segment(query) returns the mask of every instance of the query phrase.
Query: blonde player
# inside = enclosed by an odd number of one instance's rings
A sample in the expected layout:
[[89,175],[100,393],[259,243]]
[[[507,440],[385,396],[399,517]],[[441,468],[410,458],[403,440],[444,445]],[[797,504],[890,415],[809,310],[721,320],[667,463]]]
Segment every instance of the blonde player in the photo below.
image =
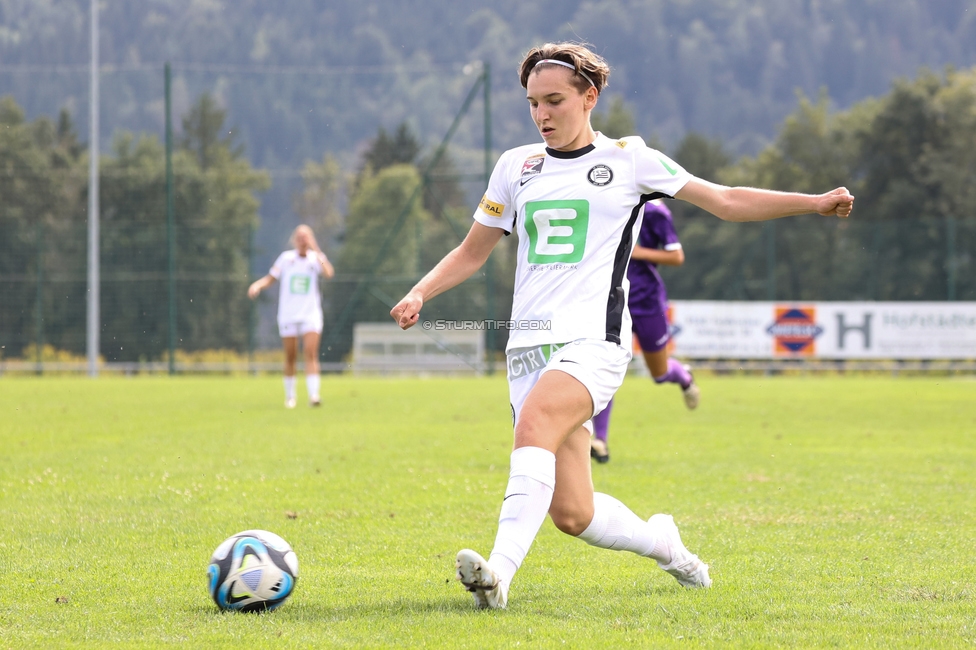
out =
[[[544,142],[511,149],[500,156],[466,239],[435,266],[390,312],[404,330],[417,322],[424,302],[464,281],[480,268],[504,233],[519,232],[512,321],[536,321],[534,327],[511,332],[507,349],[510,398],[514,420],[514,451],[493,549],[487,560],[471,549],[460,550],[456,559],[457,577],[479,608],[505,608],[513,580],[548,512],[558,530],[601,548],[629,551],[652,559],[684,587],[708,587],[711,583],[707,565],[685,547],[671,515],[655,514],[646,521],[610,495],[593,492],[590,463],[590,418],[603,410],[622,382],[630,360],[631,327],[626,273],[646,201],[665,196],[685,200],[729,221],[759,221],[807,213],[847,217],[855,199],[842,187],[821,196],[722,186],[698,179],[636,136],[613,140],[593,131],[589,117],[607,81],[609,68],[603,59],[581,45],[557,42],[532,49],[520,64],[520,82],[527,92],[528,108]],[[660,502],[664,495],[648,494],[648,500]]]
[[295,249],[282,253],[273,264],[268,274],[251,284],[247,295],[253,300],[265,289],[277,281],[281,283],[277,316],[279,330],[285,353],[284,371],[285,405],[288,409],[296,407],[296,365],[298,350],[298,338],[302,337],[308,398],[311,406],[320,406],[320,380],[318,356],[320,338],[323,326],[323,319],[318,279],[321,274],[331,279],[334,275],[334,269],[326,256],[320,249],[311,229],[304,224],[295,229],[290,240]]

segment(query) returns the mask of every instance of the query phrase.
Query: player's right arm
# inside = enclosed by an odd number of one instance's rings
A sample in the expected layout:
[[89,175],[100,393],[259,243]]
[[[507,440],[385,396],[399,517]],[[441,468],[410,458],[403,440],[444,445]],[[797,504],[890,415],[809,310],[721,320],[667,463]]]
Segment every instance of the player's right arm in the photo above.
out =
[[485,262],[493,249],[505,232],[500,228],[484,226],[476,221],[462,243],[443,258],[430,272],[426,274],[389,313],[402,329],[407,329],[417,323],[423,302],[463,282],[476,272]]
[[269,274],[257,280],[248,287],[248,297],[252,299],[256,298],[264,289],[272,285],[276,280],[276,278]]
[[272,266],[268,274],[251,284],[248,289],[248,297],[254,299],[265,289],[269,287],[277,281],[280,276],[283,262],[289,254],[287,251],[280,254]]

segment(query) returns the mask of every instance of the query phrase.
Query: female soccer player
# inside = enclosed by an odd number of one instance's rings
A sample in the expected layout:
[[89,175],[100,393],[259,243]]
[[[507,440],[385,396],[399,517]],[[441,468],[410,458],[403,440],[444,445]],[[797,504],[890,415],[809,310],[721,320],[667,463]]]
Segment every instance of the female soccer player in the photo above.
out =
[[294,231],[290,241],[295,248],[279,255],[267,275],[252,283],[248,290],[248,296],[253,300],[265,289],[277,281],[281,281],[277,317],[279,332],[282,338],[285,355],[284,370],[285,406],[290,409],[296,407],[296,364],[298,349],[298,337],[302,337],[308,398],[311,406],[319,406],[321,402],[319,393],[320,381],[318,354],[323,319],[318,281],[318,275],[324,275],[331,279],[334,275],[334,269],[325,254],[320,250],[311,228],[306,225],[300,225]]
[[510,398],[514,421],[514,449],[494,546],[488,561],[471,549],[460,550],[456,559],[457,577],[480,608],[505,608],[513,579],[548,512],[559,530],[601,548],[630,551],[651,558],[686,587],[710,587],[709,567],[685,548],[671,515],[656,514],[646,522],[613,497],[594,492],[590,471],[588,421],[605,407],[623,379],[631,356],[626,271],[645,202],[668,195],[690,202],[728,221],[758,221],[813,212],[847,217],[854,200],[844,187],[819,196],[716,185],[693,177],[679,165],[633,136],[614,141],[593,131],[589,117],[607,80],[609,68],[603,59],[581,45],[557,42],[532,49],[520,64],[520,82],[527,92],[530,114],[544,142],[510,149],[499,158],[466,240],[443,258],[390,312],[404,330],[417,323],[424,302],[462,282],[480,268],[502,236],[517,229],[519,237],[512,320],[549,322],[549,328],[512,331],[507,348]]
[[[687,409],[694,409],[699,405],[700,391],[694,380],[689,367],[668,356],[667,347],[670,337],[667,315],[667,291],[663,280],[657,270],[659,264],[677,266],[684,264],[684,253],[673,224],[672,214],[660,198],[645,203],[643,219],[629,265],[627,275],[630,285],[628,306],[634,332],[653,380],[658,384],[674,383],[680,386]],[[608,436],[609,420],[613,404],[612,399],[605,409],[592,419],[594,435],[591,439],[591,456],[601,463],[609,462]]]

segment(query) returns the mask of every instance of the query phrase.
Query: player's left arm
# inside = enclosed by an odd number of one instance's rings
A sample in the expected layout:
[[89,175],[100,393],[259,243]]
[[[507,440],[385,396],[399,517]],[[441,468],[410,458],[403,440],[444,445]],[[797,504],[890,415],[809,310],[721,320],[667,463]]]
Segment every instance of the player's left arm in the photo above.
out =
[[743,222],[764,221],[788,216],[815,213],[826,216],[848,217],[853,207],[854,198],[844,186],[819,195],[786,192],[746,187],[727,187],[693,177],[674,197],[686,201],[703,209],[726,221]]
[[326,278],[333,278],[335,273],[333,266],[325,254],[320,250],[316,249],[317,256],[322,272]]
[[645,247],[638,244],[634,248],[632,259],[648,262],[660,265],[675,266],[679,266],[683,264],[685,260],[683,250],[679,248],[672,250],[664,250]]

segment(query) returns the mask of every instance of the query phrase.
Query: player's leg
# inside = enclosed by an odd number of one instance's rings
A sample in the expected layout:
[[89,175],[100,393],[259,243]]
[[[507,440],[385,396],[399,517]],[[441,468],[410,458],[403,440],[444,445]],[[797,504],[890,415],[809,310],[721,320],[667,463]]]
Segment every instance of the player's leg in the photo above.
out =
[[[513,386],[513,410],[515,414],[515,448],[511,456],[510,475],[503,502],[494,547],[487,562],[476,552],[464,548],[457,556],[457,578],[473,594],[477,607],[502,608],[506,606],[509,587],[515,574],[525,557],[548,512],[556,482],[556,452],[567,438],[593,415],[592,401],[585,387],[573,377],[563,372],[545,372],[540,375],[519,405],[518,386]],[[516,381],[532,381],[530,377]]]
[[306,384],[309,403],[312,407],[321,405],[320,392],[320,372],[319,359],[320,331],[304,331],[302,339]]
[[700,396],[700,391],[693,378],[690,368],[668,355],[667,344],[670,339],[667,320],[664,313],[653,315],[633,315],[633,327],[643,352],[644,358],[653,379],[657,384],[670,383],[678,384],[682,391],[686,405],[690,409],[697,408]]
[[297,336],[289,333],[288,335],[282,335],[282,340],[284,352],[284,359],[283,378],[285,393],[285,404],[287,408],[294,408],[296,404],[296,368],[298,349],[298,340]]
[[595,459],[600,463],[607,463],[609,460],[608,437],[609,420],[613,405],[612,399],[603,410],[592,418],[593,436],[590,440],[590,457]]
[[577,537],[591,545],[601,548],[627,551],[656,560],[659,566],[675,577],[684,587],[708,587],[711,583],[708,573],[708,567],[685,547],[670,515],[658,514],[645,521],[632,512],[627,506],[610,495],[594,492],[591,478],[588,451],[588,431],[582,427],[569,437],[556,454],[556,484],[549,513],[556,527],[563,532]]

